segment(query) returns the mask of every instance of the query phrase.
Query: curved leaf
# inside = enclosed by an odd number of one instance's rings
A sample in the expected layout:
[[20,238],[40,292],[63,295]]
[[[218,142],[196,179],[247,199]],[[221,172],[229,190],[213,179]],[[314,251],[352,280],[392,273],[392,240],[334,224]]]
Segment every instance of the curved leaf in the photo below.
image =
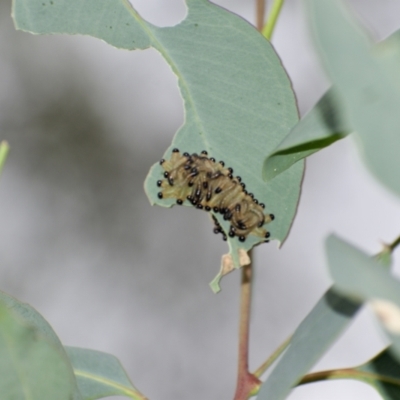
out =
[[[261,172],[265,154],[271,152],[282,140],[298,119],[295,100],[288,77],[271,45],[250,25],[242,19],[205,0],[187,0],[188,14],[186,19],[174,27],[158,28],[144,21],[122,0],[91,0],[83,3],[79,0],[52,0],[52,6],[42,6],[43,0],[14,0],[14,16],[17,27],[37,33],[81,33],[96,36],[118,47],[133,48],[129,40],[137,39],[141,48],[151,45],[160,52],[177,76],[185,107],[185,122],[162,158],[169,158],[172,147],[179,147],[183,152],[198,153],[204,149],[212,156],[233,168],[236,174],[241,176],[247,187],[259,201],[266,204],[266,211],[274,214],[277,218],[270,224],[271,238],[282,242],[287,235],[296,211],[303,172],[303,164],[299,163],[266,186],[262,179]],[[162,168],[156,163],[151,169],[145,183],[145,189],[151,203],[169,207],[175,202],[158,199],[156,182],[162,175]],[[241,266],[239,249],[246,251],[262,240],[251,235],[243,245],[236,239],[228,238],[233,267]],[[228,232],[228,223],[218,214],[222,227]],[[118,25],[118,30],[111,36],[109,27]],[[213,290],[219,290],[218,282],[221,274],[213,283]],[[132,21],[128,31],[127,21]]]
[[338,290],[360,301],[378,298],[381,299],[386,299],[400,306],[400,283],[395,279],[387,268],[378,261],[341,239],[334,235],[330,235],[326,241],[326,249],[328,260],[329,269],[332,277]]
[[[400,194],[400,181],[397,175],[400,165],[400,120],[397,113],[400,108],[400,84],[398,64],[399,56],[399,41],[390,41],[376,50],[368,38],[351,19],[349,13],[338,0],[308,0],[311,18],[314,28],[314,37],[326,69],[332,81],[346,111],[351,125],[357,133],[361,146],[361,151],[369,168],[379,180],[396,193]],[[389,53],[398,53],[394,57]]]
[[48,399],[71,400],[74,392],[74,381],[70,373],[70,365],[58,348],[51,343],[37,328],[32,325],[25,323],[15,311],[0,303],[0,391],[2,400],[39,400]]
[[151,38],[146,30],[147,26],[131,6],[128,0],[87,0],[83,1],[73,0],[14,0],[12,12],[16,28],[25,31],[37,34],[46,34],[53,33],[90,35],[101,39],[118,48],[131,49],[143,49],[151,46]]
[[50,325],[34,308],[27,304],[19,301],[3,292],[0,292],[0,304],[14,314],[27,326],[31,327],[53,348],[54,348],[63,359],[66,365],[68,365],[68,372],[70,381],[73,388],[73,400],[82,400],[78,390],[74,376],[73,370],[63,346],[58,337]]
[[65,347],[66,351],[71,361],[77,381],[83,400],[92,400],[110,396],[125,396],[137,400],[145,400],[145,398],[132,384],[118,359],[110,354],[92,350],[72,347]]
[[270,181],[295,163],[328,146],[346,136],[351,130],[340,104],[340,100],[335,93],[333,88],[330,88],[318,102],[293,128],[283,140],[266,159],[263,166],[263,176],[266,181]]
[[387,330],[393,344],[392,349],[397,357],[400,359],[400,283],[391,274],[386,265],[382,264],[377,260],[371,257],[335,236],[331,235],[326,242],[326,248],[328,259],[329,268],[332,276],[338,289],[347,295],[360,301],[364,301],[369,300],[373,310]]
[[313,366],[349,324],[360,308],[360,303],[352,301],[346,297],[337,293],[332,287],[324,295],[296,330],[286,351],[277,363],[271,373],[261,387],[256,400],[284,400],[290,391]]

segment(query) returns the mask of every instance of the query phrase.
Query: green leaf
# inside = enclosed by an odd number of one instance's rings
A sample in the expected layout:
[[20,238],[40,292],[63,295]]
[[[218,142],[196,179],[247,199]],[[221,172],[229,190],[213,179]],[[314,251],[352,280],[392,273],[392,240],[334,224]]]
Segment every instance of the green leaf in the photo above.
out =
[[399,58],[399,44],[397,40],[387,42],[383,46],[376,48],[369,39],[352,20],[348,12],[338,0],[308,0],[309,9],[314,32],[315,41],[322,59],[352,126],[359,140],[361,152],[367,165],[376,177],[389,188],[399,194],[400,190],[400,181],[397,175],[400,165],[400,120],[397,113],[400,108],[400,84],[398,64]]
[[377,298],[386,299],[400,306],[400,283],[394,279],[389,270],[377,260],[356,248],[334,235],[330,235],[326,241],[326,249],[330,271],[332,277],[338,290],[358,300],[362,301]]
[[286,351],[276,365],[266,380],[262,385],[258,395],[257,400],[282,400],[286,398],[290,391],[313,366],[349,324],[360,308],[360,303],[351,301],[346,297],[337,293],[332,287],[324,295],[296,330]]
[[71,400],[74,392],[74,380],[70,372],[70,364],[56,346],[50,341],[34,326],[21,319],[17,312],[0,302],[0,391],[2,400],[41,400],[46,399]]
[[101,39],[118,48],[131,49],[143,49],[151,46],[151,36],[147,30],[147,26],[135,11],[127,0],[87,0],[83,1],[75,0],[14,0],[12,12],[16,28],[25,31],[37,34],[57,33],[90,35]]
[[332,277],[338,290],[353,298],[363,301],[369,300],[372,307],[384,327],[385,327],[393,345],[391,349],[400,360],[400,283],[391,274],[387,266],[333,235],[326,240],[326,248],[329,266]]
[[61,354],[65,361],[69,366],[69,371],[70,377],[73,382],[74,391],[73,400],[82,400],[74,378],[73,370],[68,357],[60,340],[50,325],[34,308],[27,304],[19,301],[3,292],[0,292],[0,303],[9,309],[14,313],[26,324],[34,327],[47,342],[57,350],[59,354]]
[[355,374],[354,378],[369,384],[375,388],[384,400],[398,400],[400,397],[400,365],[398,360],[394,358],[392,354],[388,350],[384,350],[371,360],[355,369],[361,375]]
[[109,396],[125,396],[137,400],[145,400],[145,397],[133,386],[118,359],[112,355],[97,351],[86,349],[70,347],[65,348],[73,366],[79,389],[82,396],[83,400],[90,400],[97,399]]
[[345,117],[340,102],[333,89],[329,89],[318,102],[293,128],[283,140],[265,160],[263,168],[263,176],[266,181],[270,181],[274,178],[297,162],[330,145],[346,136],[351,130]]
[[[242,177],[247,189],[261,202],[266,203],[266,211],[275,215],[275,220],[269,224],[271,238],[282,242],[287,236],[297,208],[304,165],[298,163],[269,184],[265,184],[261,174],[264,157],[278,145],[298,120],[295,98],[288,78],[277,55],[267,40],[243,19],[205,0],[187,0],[188,14],[186,19],[174,27],[158,28],[144,21],[123,0],[95,0],[84,2],[80,0],[53,0],[53,7],[58,6],[57,11],[51,11],[52,7],[42,5],[43,0],[14,0],[14,17],[19,28],[38,33],[53,33],[58,32],[91,34],[117,46],[129,48],[129,40],[139,40],[141,48],[150,45],[160,52],[177,76],[185,107],[185,122],[162,158],[169,158],[173,147],[177,147],[183,152],[198,153],[206,149],[209,154],[234,169],[234,173]],[[172,199],[162,200],[157,198],[158,189],[156,183],[163,171],[158,162],[151,169],[145,183],[145,189],[151,203],[167,207],[174,205]],[[230,252],[234,267],[240,267],[239,249],[249,250],[263,239],[251,236],[243,244],[229,237]],[[109,36],[109,23],[102,22],[109,12],[114,20],[111,26],[118,25],[117,35]],[[217,217],[227,233],[229,225],[219,213]],[[213,282],[213,290],[218,291],[221,272]],[[131,21],[134,31],[125,31],[127,21]],[[43,19],[36,17],[44,13]],[[147,41],[142,38],[147,34]]]

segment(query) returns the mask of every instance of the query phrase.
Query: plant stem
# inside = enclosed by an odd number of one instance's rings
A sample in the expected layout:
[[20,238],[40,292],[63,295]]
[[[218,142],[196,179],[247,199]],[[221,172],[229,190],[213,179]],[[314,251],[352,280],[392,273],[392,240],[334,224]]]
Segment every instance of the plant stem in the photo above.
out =
[[2,170],[7,157],[9,150],[9,146],[7,142],[6,141],[2,141],[0,144],[0,173]]
[[261,383],[259,379],[249,372],[248,368],[249,346],[249,329],[250,321],[251,299],[252,267],[251,263],[242,267],[241,284],[240,312],[239,333],[239,344],[238,367],[237,385],[234,400],[245,400],[249,398],[250,393],[256,389]]
[[271,40],[272,34],[273,32],[284,1],[285,0],[275,0],[273,4],[270,12],[268,16],[267,22],[262,30],[262,34],[269,40]]
[[312,373],[304,376],[301,380],[296,386],[315,382],[322,381],[337,379],[348,379],[357,380],[371,384],[375,381],[380,382],[389,383],[393,385],[400,386],[400,380],[389,376],[381,375],[377,373],[362,371],[352,368],[345,369],[329,370]]
[[399,245],[400,245],[400,236],[398,236],[391,244],[387,245],[388,249],[390,249],[391,252],[393,252],[395,248]]
[[266,1],[264,0],[256,0],[256,28],[261,32],[263,28],[264,24],[264,20],[266,5]]
[[290,343],[292,336],[291,336],[283,342],[273,353],[253,374],[257,377],[260,378],[265,371],[271,366],[276,359],[280,356]]

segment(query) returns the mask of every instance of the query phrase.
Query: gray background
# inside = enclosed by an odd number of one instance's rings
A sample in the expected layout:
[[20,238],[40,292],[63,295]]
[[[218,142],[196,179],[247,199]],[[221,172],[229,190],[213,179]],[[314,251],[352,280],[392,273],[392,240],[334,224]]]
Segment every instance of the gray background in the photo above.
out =
[[[10,142],[11,152],[0,181],[0,289],[32,305],[49,321],[65,344],[96,349],[114,354],[122,361],[135,385],[152,400],[195,400],[232,398],[235,386],[237,347],[238,301],[240,274],[236,271],[223,280],[221,293],[215,296],[207,286],[218,270],[221,255],[226,251],[225,244],[213,235],[211,223],[206,215],[188,208],[151,208],[143,192],[143,181],[150,166],[160,157],[183,121],[183,111],[175,77],[159,54],[152,50],[129,52],[117,50],[95,39],[86,37],[34,36],[14,30],[10,16],[10,1],[0,0],[0,136]],[[274,243],[258,247],[255,252],[255,286],[251,333],[251,368],[256,368],[297,326],[330,284],[323,247],[326,236],[332,231],[371,253],[379,251],[381,241],[392,241],[399,233],[399,200],[380,186],[367,172],[359,159],[351,139],[346,139],[308,159],[299,211],[289,238],[280,251]],[[273,42],[292,80],[302,114],[312,106],[329,85],[311,45],[301,0],[287,0],[275,32]],[[347,332],[318,364],[317,369],[349,366],[365,361],[383,347],[384,341],[376,329],[368,310],[364,310]],[[395,0],[350,1],[377,41],[400,27],[400,3]],[[304,386],[293,391],[289,399],[378,399],[372,388],[360,383],[335,381]],[[133,4],[147,20],[158,25],[173,25],[185,17],[186,10],[182,0],[133,0]],[[219,4],[254,22],[254,2],[247,0],[218,0]]]

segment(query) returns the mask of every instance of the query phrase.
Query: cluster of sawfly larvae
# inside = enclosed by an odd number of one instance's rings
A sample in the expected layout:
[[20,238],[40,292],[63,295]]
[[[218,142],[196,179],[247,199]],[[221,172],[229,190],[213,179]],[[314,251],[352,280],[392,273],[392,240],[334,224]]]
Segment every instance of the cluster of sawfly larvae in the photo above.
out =
[[[164,180],[157,180],[157,185],[162,190],[157,194],[160,199],[174,198],[180,206],[186,199],[198,209],[202,209],[208,212],[221,213],[224,219],[231,223],[228,235],[232,237],[238,236],[239,241],[244,242],[249,234],[264,238],[266,243],[271,234],[262,227],[275,218],[273,214],[264,214],[265,205],[256,200],[253,194],[246,191],[244,184],[239,176],[233,177],[233,168],[226,168],[223,161],[217,162],[213,157],[209,158],[207,151],[202,151],[200,155],[186,153],[180,154],[179,150],[174,148],[170,160],[161,159],[160,163],[164,170]],[[228,240],[216,218],[212,216],[215,224],[214,233],[222,233],[224,240]]]

